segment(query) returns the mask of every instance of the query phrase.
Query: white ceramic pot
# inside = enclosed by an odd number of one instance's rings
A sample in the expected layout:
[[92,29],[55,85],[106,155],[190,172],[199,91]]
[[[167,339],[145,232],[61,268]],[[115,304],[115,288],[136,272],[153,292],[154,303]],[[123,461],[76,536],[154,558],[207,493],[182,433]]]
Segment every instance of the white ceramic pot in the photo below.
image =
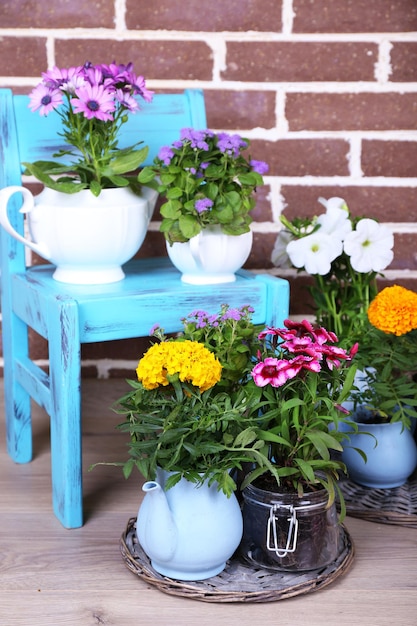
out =
[[233,493],[229,498],[217,488],[217,484],[198,486],[184,479],[168,490],[163,490],[169,473],[159,470],[157,480],[146,482],[143,487],[145,497],[139,508],[136,527],[137,537],[145,553],[150,557],[152,566],[158,572],[171,578],[182,580],[202,580],[219,574],[224,568],[228,559],[233,555],[241,540],[243,529],[242,514],[237,499]]
[[181,280],[186,283],[206,285],[211,284],[231,282],[236,280],[235,272],[243,266],[249,256],[252,247],[253,235],[251,231],[237,236],[224,234],[218,225],[213,225],[203,230],[187,242],[181,243],[167,244],[167,252],[173,264],[182,274]]
[[[57,266],[53,276],[57,281],[80,284],[100,284],[116,282],[125,278],[121,266],[136,254],[144,240],[157,198],[157,192],[147,187],[142,187],[142,195],[138,196],[129,188],[104,189],[97,198],[88,190],[83,190],[75,194],[67,194],[46,188],[35,198],[28,189],[17,186],[10,186],[0,191],[0,223],[7,232],[42,257]],[[23,197],[22,213],[27,214],[28,225],[31,239],[21,236],[13,227],[8,216],[8,200],[16,193],[21,193]]]

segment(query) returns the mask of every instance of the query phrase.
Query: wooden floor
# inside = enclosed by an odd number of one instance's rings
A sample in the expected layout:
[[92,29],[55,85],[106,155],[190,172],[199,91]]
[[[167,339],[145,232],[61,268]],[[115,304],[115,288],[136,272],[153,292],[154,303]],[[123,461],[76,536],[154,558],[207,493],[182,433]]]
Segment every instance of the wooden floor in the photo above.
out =
[[34,460],[26,465],[15,465],[7,455],[5,447],[4,419],[0,419],[0,626],[208,626],[254,626],[262,623],[283,626],[417,626],[417,530],[347,518],[346,525],[355,543],[356,553],[352,569],[326,588],[303,596],[276,602],[260,604],[211,604],[171,596],[149,587],[126,568],[119,552],[119,540],[129,518],[135,515],[141,498],[139,475],[125,481],[117,468],[99,467],[91,472],[86,471],[90,464],[102,460],[120,460],[123,456],[125,442],[123,436],[113,431],[118,419],[108,407],[127,389],[125,382],[89,380],[83,382],[85,494],[86,523],[82,529],[64,530],[51,512],[48,418],[38,408],[34,413]]

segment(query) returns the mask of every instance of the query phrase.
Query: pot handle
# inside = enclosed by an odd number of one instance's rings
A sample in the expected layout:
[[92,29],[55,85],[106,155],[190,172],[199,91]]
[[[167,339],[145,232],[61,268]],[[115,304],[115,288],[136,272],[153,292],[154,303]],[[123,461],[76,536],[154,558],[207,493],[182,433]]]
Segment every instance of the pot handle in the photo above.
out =
[[9,186],[0,190],[0,224],[10,235],[20,242],[27,246],[43,258],[50,261],[50,255],[47,247],[43,244],[36,243],[24,237],[17,232],[10,222],[8,214],[8,203],[10,198],[16,193],[21,193],[23,200],[23,204],[19,211],[21,213],[25,214],[30,212],[34,207],[34,199],[32,194],[28,189],[21,186]]
[[[205,231],[203,230],[189,240],[189,247],[191,255],[198,268],[200,271],[205,269],[206,264],[210,262],[209,259],[206,259],[202,253],[202,248],[203,238],[205,235]],[[227,236],[222,232],[216,233],[216,249],[211,251],[212,254],[219,255],[223,259],[227,258]]]
[[200,249],[200,241],[202,233],[200,232],[189,240],[189,247],[191,255],[199,271],[204,270],[203,260],[201,256]]

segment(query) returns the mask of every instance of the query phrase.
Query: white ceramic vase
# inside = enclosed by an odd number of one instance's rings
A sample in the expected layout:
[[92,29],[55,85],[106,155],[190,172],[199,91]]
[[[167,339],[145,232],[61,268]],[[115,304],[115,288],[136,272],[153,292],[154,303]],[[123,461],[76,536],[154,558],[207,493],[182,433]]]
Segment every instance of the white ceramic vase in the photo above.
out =
[[243,266],[251,252],[253,237],[252,231],[237,236],[224,234],[218,225],[213,225],[203,230],[187,242],[181,243],[167,244],[167,251],[173,265],[182,273],[181,280],[186,283],[203,285],[232,282],[236,280],[235,272]]
[[[35,198],[27,188],[16,186],[3,188],[0,193],[0,223],[7,232],[42,257],[56,266],[53,276],[55,280],[66,283],[85,284],[100,284],[116,282],[124,278],[124,273],[121,266],[134,256],[142,244],[153,212],[157,197],[157,192],[144,186],[140,197],[129,188],[118,188],[104,189],[97,198],[88,190],[83,190],[75,194],[67,194],[46,188]],[[21,193],[23,197],[22,213],[27,214],[30,239],[19,234],[10,222],[8,214],[8,201],[15,193]]]
[[143,487],[145,497],[139,508],[136,527],[137,537],[145,553],[150,557],[152,566],[159,573],[178,580],[200,580],[209,578],[218,574],[224,569],[227,560],[233,555],[241,540],[243,529],[242,513],[234,493],[229,497],[217,489],[216,483],[210,486],[205,482],[201,487],[184,479],[165,492],[164,488],[168,473],[158,469],[157,480],[146,482]]

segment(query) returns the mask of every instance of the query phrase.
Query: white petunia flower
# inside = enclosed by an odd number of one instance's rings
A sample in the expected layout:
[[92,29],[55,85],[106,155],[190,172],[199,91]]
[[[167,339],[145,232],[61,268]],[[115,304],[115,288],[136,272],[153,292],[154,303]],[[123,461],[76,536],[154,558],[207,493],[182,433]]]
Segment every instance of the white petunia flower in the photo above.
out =
[[287,247],[287,252],[293,265],[298,268],[304,268],[306,272],[313,275],[316,274],[325,275],[330,272],[332,261],[342,253],[343,249],[343,242],[332,235],[318,231],[317,232],[290,242]]
[[335,207],[330,209],[324,214],[320,215],[317,220],[317,223],[320,224],[320,231],[328,234],[343,240],[352,229],[352,225],[348,214],[345,210]]
[[363,218],[357,223],[356,230],[347,235],[344,242],[344,250],[346,254],[350,256],[350,261],[353,269],[358,272],[363,273],[372,272],[379,272],[385,269],[391,262],[393,258],[393,251],[394,239],[393,234],[389,228],[380,224],[373,219]]
[[326,199],[321,197],[317,200],[325,207],[326,211],[336,209],[340,209],[345,211],[348,216],[349,212],[348,207],[344,199],[339,197],[332,197],[326,200]]

